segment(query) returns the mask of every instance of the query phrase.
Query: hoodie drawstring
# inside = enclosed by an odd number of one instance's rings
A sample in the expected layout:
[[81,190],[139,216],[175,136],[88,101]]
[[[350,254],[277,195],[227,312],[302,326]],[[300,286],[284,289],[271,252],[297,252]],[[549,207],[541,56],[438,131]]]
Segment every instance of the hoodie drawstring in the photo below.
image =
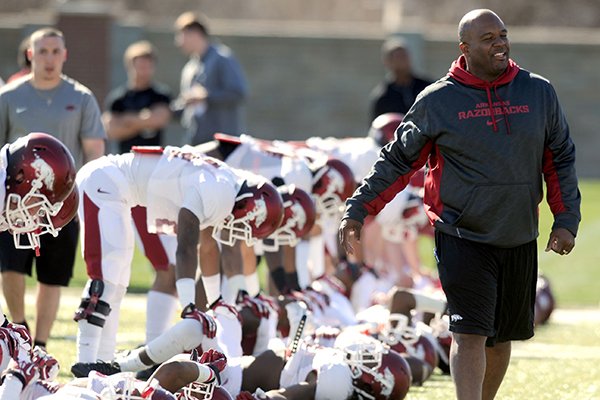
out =
[[493,105],[491,96],[491,92],[489,86],[486,86],[485,88],[488,100],[488,104],[492,121],[493,129],[494,132],[497,132],[498,130],[494,113]]
[[[511,134],[510,125],[508,117],[508,114],[504,112],[504,105],[503,107],[504,101],[500,97],[497,92],[497,84],[493,86],[494,95],[500,103],[500,107],[501,113],[505,122],[508,136]],[[493,131],[496,132],[498,131],[493,104],[492,99],[490,87],[486,86],[485,88],[487,96],[491,119],[492,121]]]
[[[509,114],[504,112],[504,107],[502,106],[501,108],[507,131],[507,134],[510,135],[511,133],[510,127],[509,118],[508,119]],[[504,102],[497,93],[497,86],[494,86],[494,93],[495,97],[499,100],[501,104],[504,104]]]

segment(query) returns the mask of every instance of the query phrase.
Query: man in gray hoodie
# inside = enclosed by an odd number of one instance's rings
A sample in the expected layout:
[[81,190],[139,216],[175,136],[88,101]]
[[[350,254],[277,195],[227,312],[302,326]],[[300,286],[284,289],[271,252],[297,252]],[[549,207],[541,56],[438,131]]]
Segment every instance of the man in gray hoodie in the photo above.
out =
[[373,170],[347,202],[339,233],[342,246],[351,253],[357,244],[364,219],[368,214],[377,214],[408,182],[412,174],[427,163],[428,169],[425,184],[425,210],[436,231],[435,244],[440,279],[447,297],[453,341],[450,363],[458,399],[494,399],[509,365],[512,341],[532,338],[537,264],[538,206],[543,197],[542,177],[546,181],[547,200],[555,219],[546,248],[564,256],[573,249],[580,219],[580,197],[575,169],[575,148],[570,138],[568,125],[552,86],[546,79],[521,68],[509,58],[510,46],[504,22],[491,10],[473,10],[465,15],[459,24],[460,56],[452,65],[448,74],[423,90],[397,130],[395,140],[383,148]]

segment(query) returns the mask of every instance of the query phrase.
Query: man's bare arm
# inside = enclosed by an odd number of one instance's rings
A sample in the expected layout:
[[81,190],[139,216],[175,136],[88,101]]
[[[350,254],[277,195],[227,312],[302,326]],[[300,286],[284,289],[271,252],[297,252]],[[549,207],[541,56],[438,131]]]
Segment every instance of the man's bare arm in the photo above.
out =
[[103,156],[105,151],[105,140],[102,138],[83,138],[81,144],[82,142],[82,148],[84,156],[84,162],[88,162]]

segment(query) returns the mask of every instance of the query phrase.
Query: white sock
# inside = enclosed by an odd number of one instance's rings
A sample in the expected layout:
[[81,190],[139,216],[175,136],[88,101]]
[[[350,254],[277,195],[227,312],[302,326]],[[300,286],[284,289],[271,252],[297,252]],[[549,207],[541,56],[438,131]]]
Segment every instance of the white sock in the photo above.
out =
[[319,277],[323,275],[325,271],[325,244],[324,240],[323,235],[319,235],[315,236],[312,236],[309,240],[308,266],[310,273],[311,277]]
[[254,272],[248,275],[244,275],[245,282],[246,286],[246,289],[249,295],[253,297],[259,294],[260,290],[260,285],[258,275],[256,271],[254,271]]
[[[298,282],[301,288],[307,287],[312,281],[311,277],[311,273],[309,269],[310,246],[310,242],[307,240],[302,240],[295,246],[295,253],[296,271],[298,279]],[[315,273],[319,273],[316,270]]]
[[221,296],[220,283],[221,285],[221,277],[220,273],[214,274],[216,275],[208,276],[202,275],[202,279],[207,299],[208,306],[212,304]]
[[176,355],[190,350],[199,346],[204,336],[201,322],[194,319],[182,319],[163,334],[145,346],[146,352],[150,359],[157,364],[162,363]]
[[195,382],[204,383],[205,383],[214,379],[215,375],[215,374],[212,369],[205,365],[197,362],[193,363],[195,364],[198,370],[198,375],[195,379]]
[[3,383],[0,387],[0,400],[12,400],[20,398],[20,394],[23,388],[23,385],[20,379],[11,374],[8,374],[5,379]]
[[145,347],[142,348],[134,349],[127,355],[121,358],[115,359],[115,362],[119,364],[122,372],[135,372],[143,370],[148,368],[149,366],[144,364],[141,360],[139,356],[141,352]]
[[125,286],[115,284],[105,281],[104,293],[102,297],[111,307],[111,311],[109,315],[105,317],[106,321],[101,333],[99,345],[98,346],[97,359],[100,360],[106,361],[114,359],[116,347],[117,335],[119,323],[121,304],[127,290]]
[[175,296],[154,290],[149,290],[147,297],[146,324],[146,343],[148,343],[162,334],[172,325],[173,317],[177,307],[178,300]]
[[240,274],[236,274],[228,278],[226,288],[223,292],[223,298],[227,304],[234,304],[239,290],[246,290],[245,280],[244,275]]
[[194,279],[190,278],[181,278],[176,281],[177,294],[180,304],[182,308],[184,308],[191,303],[195,303],[196,293],[196,283]]
[[90,324],[87,320],[78,320],[77,347],[77,362],[88,363],[96,362],[97,360],[98,349],[102,332],[102,328],[98,326]]

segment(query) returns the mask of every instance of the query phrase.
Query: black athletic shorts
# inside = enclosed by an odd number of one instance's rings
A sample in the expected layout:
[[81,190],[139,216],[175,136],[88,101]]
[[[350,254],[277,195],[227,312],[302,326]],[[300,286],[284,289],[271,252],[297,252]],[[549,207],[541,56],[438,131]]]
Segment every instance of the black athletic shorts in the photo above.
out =
[[10,271],[19,272],[31,276],[33,262],[35,258],[37,280],[42,283],[50,285],[68,286],[69,282],[72,277],[79,232],[79,224],[76,218],[61,229],[57,237],[47,234],[40,236],[40,256],[36,258],[34,249],[15,249],[12,233],[0,232],[0,268],[1,272]]
[[534,311],[537,276],[537,245],[535,240],[513,248],[500,248],[459,238],[436,231],[435,236],[435,252],[441,284],[447,297],[451,331],[459,333],[482,335],[488,337],[486,344],[491,347],[497,342],[530,339],[533,335]]

